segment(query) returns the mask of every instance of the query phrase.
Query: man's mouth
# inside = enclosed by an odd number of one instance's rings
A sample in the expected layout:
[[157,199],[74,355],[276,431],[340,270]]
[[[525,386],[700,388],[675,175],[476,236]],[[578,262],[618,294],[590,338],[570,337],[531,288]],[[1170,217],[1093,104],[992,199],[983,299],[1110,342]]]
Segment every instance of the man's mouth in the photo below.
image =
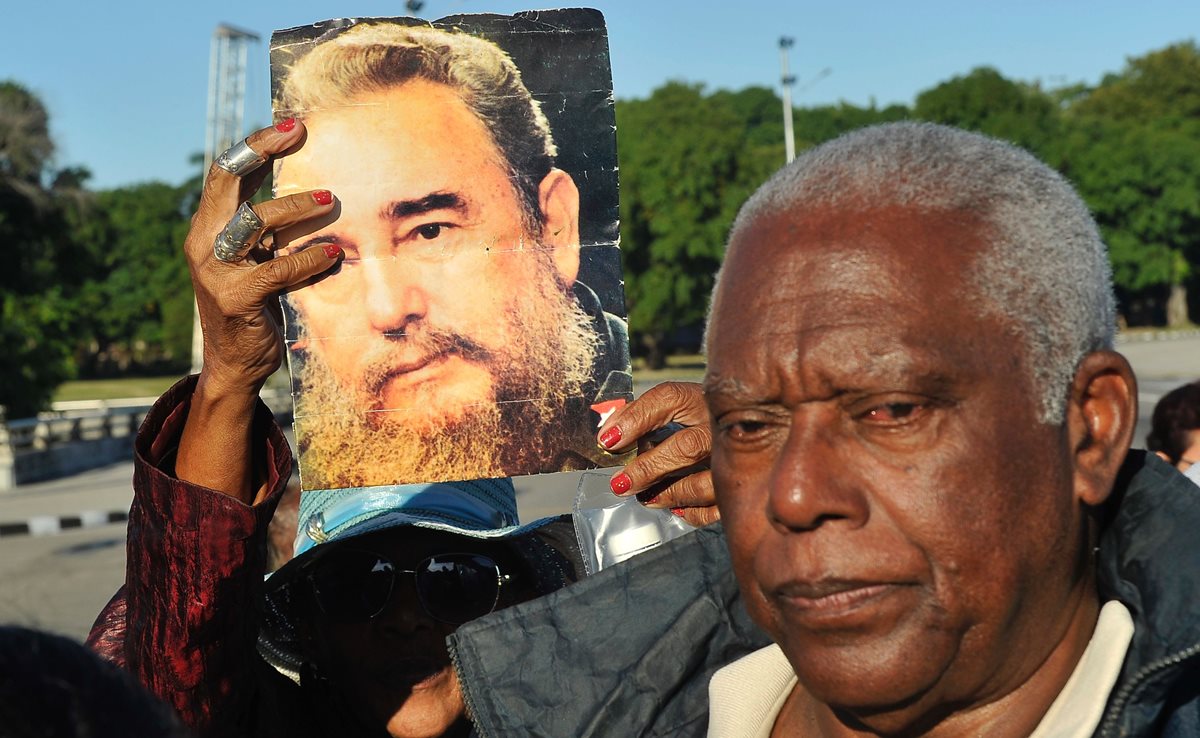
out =
[[430,379],[446,362],[450,358],[451,354],[447,352],[426,354],[416,358],[391,365],[384,373],[372,382],[369,388],[372,397],[381,397],[386,389],[390,388],[397,389],[414,386]]
[[850,628],[865,624],[874,618],[881,609],[887,609],[895,596],[911,590],[910,586],[884,581],[824,578],[817,580],[794,580],[772,588],[772,598],[787,617],[816,630]]

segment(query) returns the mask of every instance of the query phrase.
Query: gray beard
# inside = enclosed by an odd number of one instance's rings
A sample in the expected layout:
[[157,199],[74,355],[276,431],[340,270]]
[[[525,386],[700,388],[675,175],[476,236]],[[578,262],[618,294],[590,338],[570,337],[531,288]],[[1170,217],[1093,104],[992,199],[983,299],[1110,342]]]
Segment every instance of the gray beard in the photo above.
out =
[[[590,378],[599,343],[590,319],[561,281],[545,279],[531,293],[520,297],[504,319],[509,322],[518,344],[492,354],[472,353],[469,339],[459,338],[461,357],[487,365],[496,387],[492,401],[469,405],[451,419],[427,419],[418,427],[402,422],[380,421],[380,414],[368,411],[379,403],[372,389],[387,363],[383,357],[362,376],[366,387],[348,388],[340,384],[317,350],[306,351],[300,373],[295,420],[303,489],[326,489],[498,477],[554,471],[553,462],[563,451],[593,447],[586,401],[577,401]],[[401,336],[371,339],[385,342],[419,339]],[[450,341],[431,331],[430,342]],[[386,356],[387,343],[371,351]]]

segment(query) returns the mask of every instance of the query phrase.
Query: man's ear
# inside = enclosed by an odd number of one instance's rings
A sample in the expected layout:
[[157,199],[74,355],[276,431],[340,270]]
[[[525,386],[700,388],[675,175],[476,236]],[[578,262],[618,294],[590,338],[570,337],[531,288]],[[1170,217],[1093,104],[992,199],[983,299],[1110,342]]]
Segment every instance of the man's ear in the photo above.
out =
[[1076,499],[1090,506],[1098,506],[1106,500],[1130,445],[1137,419],[1137,389],[1134,374],[1126,358],[1113,351],[1104,350],[1087,354],[1079,365],[1071,389],[1066,421],[1074,465],[1074,490]]
[[539,184],[539,203],[542,215],[542,246],[552,250],[553,262],[564,284],[568,286],[573,285],[578,275],[580,252],[578,216],[579,210],[579,192],[571,176],[562,170],[553,167]]

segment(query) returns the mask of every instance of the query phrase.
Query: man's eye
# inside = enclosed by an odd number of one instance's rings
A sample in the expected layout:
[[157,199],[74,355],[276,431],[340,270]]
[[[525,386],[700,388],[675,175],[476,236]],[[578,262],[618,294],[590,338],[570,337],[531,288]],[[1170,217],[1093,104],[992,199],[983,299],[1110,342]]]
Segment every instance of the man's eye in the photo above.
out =
[[749,420],[742,420],[724,423],[721,427],[727,437],[734,441],[750,441],[762,435],[768,425],[764,422]]
[[916,403],[888,403],[868,409],[861,417],[866,421],[886,425],[903,423],[914,419],[919,416],[924,407]]
[[415,233],[421,238],[427,240],[432,240],[438,238],[441,234],[443,229],[447,225],[440,223],[432,223],[423,225],[415,229]]

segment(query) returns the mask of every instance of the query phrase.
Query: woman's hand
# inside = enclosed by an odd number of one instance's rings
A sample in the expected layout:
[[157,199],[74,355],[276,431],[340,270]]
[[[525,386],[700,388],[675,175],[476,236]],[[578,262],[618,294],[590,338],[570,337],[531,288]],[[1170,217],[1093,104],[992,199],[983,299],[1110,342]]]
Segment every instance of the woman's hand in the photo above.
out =
[[300,147],[306,132],[302,124],[292,119],[251,134],[245,141],[266,162],[239,177],[214,163],[207,176],[200,202],[184,245],[197,302],[204,342],[204,364],[192,401],[176,461],[177,478],[209,487],[251,503],[258,494],[252,487],[251,430],[257,394],[268,377],[279,368],[284,353],[277,295],[327,270],[337,262],[342,252],[336,245],[317,246],[290,255],[271,258],[270,247],[261,241],[262,235],[331,214],[335,206],[332,193],[322,190],[303,192],[251,206],[263,228],[250,240],[248,257],[231,263],[219,260],[214,253],[215,240],[264,181],[273,159]]
[[712,447],[710,419],[700,383],[666,382],[651,388],[640,397],[616,412],[601,427],[597,441],[607,450],[620,452],[673,423],[685,426],[647,450],[641,449],[636,459],[615,475],[610,483],[614,493],[621,496],[635,494],[647,507],[668,508],[693,525],[704,526],[719,519],[709,466]]

